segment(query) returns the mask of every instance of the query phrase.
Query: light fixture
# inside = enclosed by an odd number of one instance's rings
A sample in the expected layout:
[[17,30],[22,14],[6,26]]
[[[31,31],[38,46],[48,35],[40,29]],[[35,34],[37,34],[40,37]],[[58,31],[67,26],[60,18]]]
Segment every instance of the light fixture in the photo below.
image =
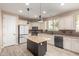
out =
[[64,6],[64,3],[59,4],[62,6]]
[[26,6],[30,5],[28,4],[30,3],[25,3]]
[[[30,8],[27,8],[28,14],[28,18],[29,16],[29,14]],[[29,21],[26,23],[29,24]]]
[[43,14],[46,14],[46,11],[43,11]]
[[20,10],[18,11],[21,13],[24,11]]
[[40,13],[38,21],[41,21],[42,20],[41,9],[41,2],[40,5]]

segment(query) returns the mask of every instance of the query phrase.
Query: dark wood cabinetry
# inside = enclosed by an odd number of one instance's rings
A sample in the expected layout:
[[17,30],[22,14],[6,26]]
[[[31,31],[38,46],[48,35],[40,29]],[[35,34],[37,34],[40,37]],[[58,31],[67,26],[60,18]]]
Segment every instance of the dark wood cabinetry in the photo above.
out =
[[36,56],[42,56],[46,54],[47,48],[47,41],[46,41],[39,43],[34,42],[28,39],[27,42],[27,48],[30,52],[31,51],[32,54]]

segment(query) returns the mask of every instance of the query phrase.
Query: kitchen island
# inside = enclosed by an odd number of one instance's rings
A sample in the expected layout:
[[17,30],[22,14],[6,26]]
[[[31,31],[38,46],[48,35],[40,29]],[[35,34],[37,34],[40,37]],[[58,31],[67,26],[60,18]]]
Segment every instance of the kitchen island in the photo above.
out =
[[33,55],[38,56],[42,56],[46,54],[47,50],[47,38],[38,36],[29,36],[27,40],[27,48]]

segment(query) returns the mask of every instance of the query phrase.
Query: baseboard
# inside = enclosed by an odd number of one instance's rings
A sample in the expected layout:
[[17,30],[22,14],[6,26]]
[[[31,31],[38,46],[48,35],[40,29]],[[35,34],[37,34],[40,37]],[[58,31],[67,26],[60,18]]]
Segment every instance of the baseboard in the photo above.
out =
[[[75,54],[79,55],[79,53],[74,51],[73,51],[63,48],[64,50],[69,51]],[[49,45],[54,46],[54,45],[50,43],[46,43]],[[58,48],[58,47],[57,46],[57,48]]]

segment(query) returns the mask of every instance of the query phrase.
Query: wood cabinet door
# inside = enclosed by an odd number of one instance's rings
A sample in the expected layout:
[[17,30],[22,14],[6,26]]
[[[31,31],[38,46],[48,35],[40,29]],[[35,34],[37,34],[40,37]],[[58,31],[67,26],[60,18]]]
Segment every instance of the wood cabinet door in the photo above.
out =
[[64,20],[65,18],[65,29],[74,30],[74,20],[72,15],[67,15],[69,16],[65,16]]
[[63,16],[58,19],[60,19],[59,24],[59,29],[62,30],[62,29],[69,30],[75,30],[75,26],[73,25],[75,25],[73,17],[73,15],[65,15],[67,16]]
[[64,37],[63,44],[64,48],[70,50],[71,50],[71,38],[67,37]]
[[50,36],[52,37],[49,37],[47,42],[50,44],[54,45],[54,36]]
[[60,21],[59,22],[59,29],[61,30],[65,28],[65,21],[63,17],[59,18]]
[[74,38],[73,40],[72,38],[72,51],[78,52],[79,54],[79,39],[78,38]]

